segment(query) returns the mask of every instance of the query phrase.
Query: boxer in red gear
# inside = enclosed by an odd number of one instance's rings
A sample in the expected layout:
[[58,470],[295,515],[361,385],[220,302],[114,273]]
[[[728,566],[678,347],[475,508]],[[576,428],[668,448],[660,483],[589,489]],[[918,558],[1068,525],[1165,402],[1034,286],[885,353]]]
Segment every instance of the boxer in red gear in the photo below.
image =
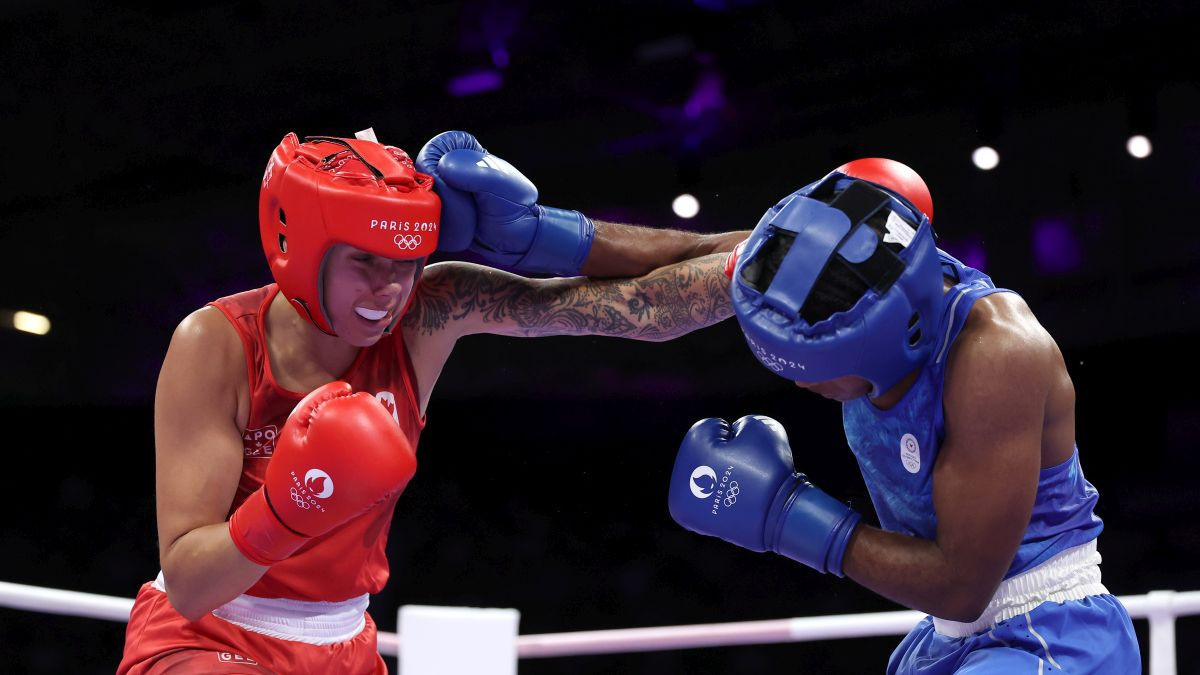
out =
[[[406,152],[359,139],[313,138],[303,143],[290,133],[275,151],[263,177],[259,214],[263,246],[276,283],[216,300],[183,319],[172,337],[159,377],[155,403],[156,486],[161,574],[137,593],[118,673],[210,673],[287,672],[386,673],[366,602],[385,585],[390,570],[384,553],[392,515],[410,473],[433,387],[457,340],[478,333],[526,336],[590,334],[664,341],[732,315],[727,286],[710,282],[720,274],[728,251],[747,234],[702,235],[598,222],[582,272],[589,277],[532,279],[461,261],[424,266],[437,243],[439,204],[430,176],[416,171]],[[387,439],[373,448],[363,438]]]

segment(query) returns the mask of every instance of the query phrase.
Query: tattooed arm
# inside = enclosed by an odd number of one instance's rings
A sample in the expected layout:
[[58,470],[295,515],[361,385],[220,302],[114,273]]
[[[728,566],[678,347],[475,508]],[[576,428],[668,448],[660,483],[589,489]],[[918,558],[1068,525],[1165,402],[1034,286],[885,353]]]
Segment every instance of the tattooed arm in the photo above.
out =
[[725,253],[717,253],[660,268],[637,278],[600,280],[583,277],[543,279],[530,279],[488,267],[462,262],[442,262],[425,269],[411,306],[400,324],[416,378],[420,408],[423,415],[434,387],[459,336],[482,333],[522,336],[579,335],[607,335],[651,341],[665,341],[732,316],[728,279],[724,276]]
[[405,333],[431,336],[439,333],[451,340],[466,334],[487,333],[527,337],[557,335],[603,335],[662,342],[724,319],[732,315],[727,277],[723,273],[726,254],[718,253],[660,268],[639,277],[627,279],[591,279],[584,277],[543,279],[531,279],[483,266],[453,261],[430,266],[421,280],[413,306],[403,319]]
[[591,277],[631,277],[648,273],[657,268],[714,253],[730,251],[749,236],[750,231],[738,231],[715,234],[706,234],[595,221],[596,228],[594,241],[580,274]]

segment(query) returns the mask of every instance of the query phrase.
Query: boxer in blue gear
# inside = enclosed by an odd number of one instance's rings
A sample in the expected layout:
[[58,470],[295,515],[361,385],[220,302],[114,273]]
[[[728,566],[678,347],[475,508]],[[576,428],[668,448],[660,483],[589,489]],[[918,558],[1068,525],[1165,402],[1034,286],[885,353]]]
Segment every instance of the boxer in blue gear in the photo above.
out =
[[866,525],[855,511],[815,488],[795,467],[784,427],[765,417],[745,417],[731,426],[720,420],[701,420],[683,440],[671,478],[669,501],[672,516],[684,527],[758,551],[772,550],[822,571],[847,576],[881,595],[930,615],[910,632],[891,656],[888,673],[1139,673],[1139,650],[1128,613],[1101,582],[1096,540],[1104,524],[1094,512],[1098,492],[1083,476],[1075,441],[1074,390],[1058,347],[1017,294],[994,286],[989,277],[935,248],[931,223],[932,203],[924,183],[911,169],[891,160],[869,159],[849,163],[768,209],[732,265],[732,302],[749,346],[764,366],[804,388],[842,402],[846,439],[860,466],[881,526]]

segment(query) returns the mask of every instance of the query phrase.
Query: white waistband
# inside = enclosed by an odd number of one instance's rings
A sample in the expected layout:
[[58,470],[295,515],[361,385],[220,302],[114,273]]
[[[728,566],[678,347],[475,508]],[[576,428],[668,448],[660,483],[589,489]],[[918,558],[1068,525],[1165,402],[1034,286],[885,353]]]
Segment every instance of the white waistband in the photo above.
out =
[[[328,645],[346,641],[358,635],[365,626],[365,612],[369,603],[368,593],[340,602],[305,601],[280,598],[261,598],[243,594],[212,611],[213,616],[251,631],[280,639],[318,645]],[[157,589],[165,592],[165,582],[161,570],[152,585]]]
[[1025,613],[1048,601],[1062,603],[1109,592],[1101,582],[1100,557],[1094,540],[1062,551],[1036,567],[1001,582],[988,606],[976,621],[967,623],[946,620],[933,617],[934,628],[938,634],[950,637],[965,637],[990,628],[1003,621]]

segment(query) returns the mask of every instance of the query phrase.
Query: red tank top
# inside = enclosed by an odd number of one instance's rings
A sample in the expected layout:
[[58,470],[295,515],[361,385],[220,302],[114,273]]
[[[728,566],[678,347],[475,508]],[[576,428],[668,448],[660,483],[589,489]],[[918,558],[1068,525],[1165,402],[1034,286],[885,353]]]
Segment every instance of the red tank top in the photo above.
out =
[[[307,544],[289,558],[275,565],[246,593],[251,596],[316,601],[340,601],[368,593],[377,593],[384,587],[389,573],[385,547],[397,496]],[[274,448],[274,441],[292,409],[309,392],[295,392],[283,388],[276,382],[267,356],[264,316],[279,289],[274,283],[260,289],[243,292],[210,302],[229,319],[242,339],[249,381],[250,407],[247,424],[243,431],[244,457],[242,473],[230,513],[261,485]],[[351,366],[340,378],[350,384],[354,390],[374,394],[391,412],[415,450],[425,419],[420,415],[413,368],[400,331],[385,336],[373,346],[361,349]]]

